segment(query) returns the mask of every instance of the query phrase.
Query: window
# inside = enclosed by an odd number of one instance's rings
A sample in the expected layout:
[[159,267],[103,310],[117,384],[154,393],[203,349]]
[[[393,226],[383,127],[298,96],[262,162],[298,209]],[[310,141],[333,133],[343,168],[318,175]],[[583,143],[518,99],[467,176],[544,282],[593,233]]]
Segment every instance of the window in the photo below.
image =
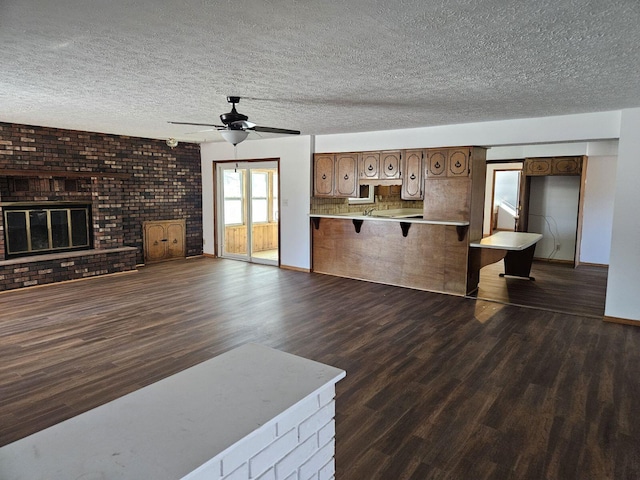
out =
[[92,247],[90,205],[70,205],[68,206],[8,206],[4,208],[4,221],[6,233],[6,257],[8,258],[67,250],[87,249]]
[[268,210],[269,204],[268,200],[269,184],[269,176],[267,172],[252,172],[251,176],[252,208],[252,219],[253,223],[267,223],[269,220],[269,214]]
[[224,221],[225,225],[244,225],[243,184],[243,174],[242,170],[234,171],[228,170],[224,170]]

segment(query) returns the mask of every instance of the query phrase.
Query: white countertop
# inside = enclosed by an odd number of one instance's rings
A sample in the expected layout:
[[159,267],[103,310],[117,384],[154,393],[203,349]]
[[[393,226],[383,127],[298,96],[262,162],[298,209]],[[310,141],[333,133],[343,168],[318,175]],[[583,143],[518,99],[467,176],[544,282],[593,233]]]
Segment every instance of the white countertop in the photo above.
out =
[[61,423],[0,448],[0,479],[8,480],[132,479],[176,480],[188,474],[268,421],[276,418],[289,408],[312,395],[329,383],[336,382],[346,375],[343,370],[255,344],[247,344]]
[[428,220],[421,217],[417,218],[412,216],[405,216],[401,215],[397,216],[389,216],[377,215],[371,216],[357,213],[339,214],[319,214],[313,213],[309,215],[312,218],[327,218],[356,220],[377,221],[384,221],[426,224],[460,226],[468,226],[470,222],[466,221]]
[[498,249],[505,250],[514,250],[516,251],[523,250],[538,242],[542,237],[542,235],[537,233],[517,232],[498,232],[479,241],[471,242],[469,247]]

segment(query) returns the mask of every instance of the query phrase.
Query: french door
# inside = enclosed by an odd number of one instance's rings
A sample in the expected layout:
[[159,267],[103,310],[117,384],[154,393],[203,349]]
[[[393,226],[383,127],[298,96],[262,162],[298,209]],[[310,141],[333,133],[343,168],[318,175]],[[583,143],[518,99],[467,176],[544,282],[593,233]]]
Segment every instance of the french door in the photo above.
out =
[[218,163],[217,168],[217,224],[219,256],[244,261],[274,265],[279,265],[279,202],[278,161],[266,162],[242,162]]

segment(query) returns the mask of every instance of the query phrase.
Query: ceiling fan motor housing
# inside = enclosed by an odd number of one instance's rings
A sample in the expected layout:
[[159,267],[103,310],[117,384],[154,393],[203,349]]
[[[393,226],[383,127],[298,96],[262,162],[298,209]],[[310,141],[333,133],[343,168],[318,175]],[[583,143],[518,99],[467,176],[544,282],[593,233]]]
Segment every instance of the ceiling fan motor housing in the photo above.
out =
[[228,96],[227,101],[233,105],[231,112],[225,113],[220,115],[220,118],[223,124],[227,125],[230,129],[243,129],[242,124],[234,125],[235,122],[243,122],[248,120],[248,116],[242,114],[237,111],[235,105],[240,102],[240,97],[236,96]]

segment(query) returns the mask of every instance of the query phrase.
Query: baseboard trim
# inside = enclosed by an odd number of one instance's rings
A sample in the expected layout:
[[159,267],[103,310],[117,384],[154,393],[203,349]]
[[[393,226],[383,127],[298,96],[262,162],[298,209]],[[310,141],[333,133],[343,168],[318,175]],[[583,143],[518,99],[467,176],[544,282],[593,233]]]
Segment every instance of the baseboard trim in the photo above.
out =
[[216,258],[218,257],[214,254],[203,253],[202,256],[208,258]]
[[640,320],[634,320],[615,317],[605,316],[604,315],[603,320],[604,322],[620,324],[625,325],[629,325],[633,326],[640,327]]
[[307,273],[310,273],[311,271],[312,270],[308,269],[297,267],[286,265],[282,265],[281,263],[280,267],[281,269],[285,269],[295,271]]

